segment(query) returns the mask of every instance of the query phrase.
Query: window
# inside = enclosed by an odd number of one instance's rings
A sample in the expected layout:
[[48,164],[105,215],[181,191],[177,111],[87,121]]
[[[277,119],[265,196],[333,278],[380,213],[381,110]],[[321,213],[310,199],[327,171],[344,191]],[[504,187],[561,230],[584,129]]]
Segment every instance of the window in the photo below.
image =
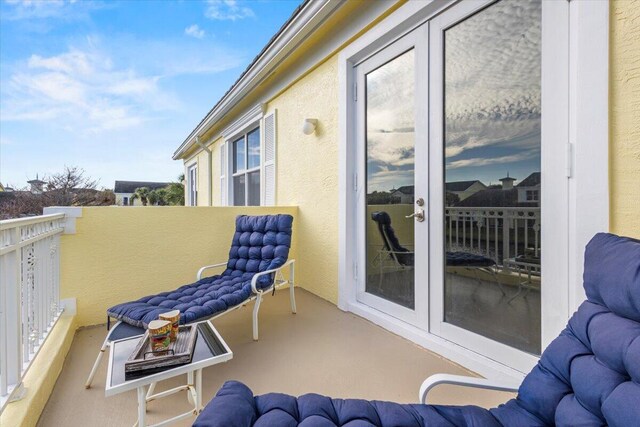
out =
[[259,206],[261,198],[260,193],[261,158],[260,127],[257,127],[233,141],[231,145],[232,155],[232,183],[233,205],[238,206]]
[[539,200],[538,191],[536,190],[527,190],[526,193],[526,200],[529,201],[537,201]]
[[197,206],[197,165],[193,165],[188,168],[187,184],[188,198],[187,202],[189,206]]
[[276,204],[276,109],[265,115],[263,106],[259,105],[247,113],[238,121],[222,132],[224,140],[220,145],[220,167],[219,171],[220,193],[220,204],[236,206],[272,206]]

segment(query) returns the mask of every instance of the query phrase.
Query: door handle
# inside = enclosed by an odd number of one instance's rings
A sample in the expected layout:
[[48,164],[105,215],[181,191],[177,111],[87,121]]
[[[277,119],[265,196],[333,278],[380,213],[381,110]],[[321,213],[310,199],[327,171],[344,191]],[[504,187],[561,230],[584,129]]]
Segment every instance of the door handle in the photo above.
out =
[[423,209],[418,209],[417,211],[412,214],[404,217],[407,218],[415,218],[415,220],[419,222],[423,222],[425,220],[424,211]]

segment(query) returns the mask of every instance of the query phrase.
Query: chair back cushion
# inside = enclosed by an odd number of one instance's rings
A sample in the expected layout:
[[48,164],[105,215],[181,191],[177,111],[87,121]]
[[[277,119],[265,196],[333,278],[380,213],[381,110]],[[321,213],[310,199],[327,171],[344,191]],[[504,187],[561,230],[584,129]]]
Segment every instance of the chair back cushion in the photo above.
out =
[[[280,267],[287,261],[291,245],[293,216],[285,214],[254,216],[241,215],[236,218],[236,229],[232,240],[227,267],[223,275],[240,276],[246,276]],[[259,284],[271,283],[271,279],[265,276],[259,280]]]
[[406,248],[401,245],[395,231],[391,225],[391,219],[389,214],[385,211],[376,211],[371,214],[372,220],[376,222],[384,244],[385,249],[388,251],[395,252],[394,257],[401,265],[408,266],[414,266],[414,254]]
[[587,245],[585,254],[584,285],[587,298],[570,319],[567,327],[546,349],[537,365],[522,383],[517,398],[491,411],[505,425],[530,425],[623,426],[640,425],[640,241],[600,232]]

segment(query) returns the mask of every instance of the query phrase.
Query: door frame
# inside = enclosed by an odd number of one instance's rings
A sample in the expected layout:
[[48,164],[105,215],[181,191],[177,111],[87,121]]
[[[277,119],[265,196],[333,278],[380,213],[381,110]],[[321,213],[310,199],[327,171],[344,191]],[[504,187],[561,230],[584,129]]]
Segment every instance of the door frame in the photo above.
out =
[[[566,216],[569,232],[569,287],[565,306],[554,315],[564,322],[584,298],[582,286],[582,267],[584,247],[595,232],[608,230],[609,213],[608,162],[608,31],[609,2],[579,2],[559,1],[557,7],[566,7],[568,20],[556,31],[568,38],[569,58],[553,57],[553,60],[568,62],[568,107],[566,112],[568,127],[566,138],[559,142],[566,146],[565,154],[553,164],[567,171],[569,211]],[[357,158],[354,129],[355,107],[353,102],[355,77],[353,67],[364,59],[454,4],[457,0],[441,0],[424,2],[407,2],[340,51],[338,57],[339,107],[339,231],[338,307],[361,316],[383,327],[486,377],[522,377],[524,368],[517,369],[461,346],[357,302],[355,280],[357,255],[356,238],[357,204],[354,196],[355,164]],[[548,343],[544,339],[558,334],[554,326],[546,325],[543,319],[543,349]],[[379,17],[371,16],[372,21]]]
[[[396,303],[366,292],[367,268],[367,250],[366,227],[369,220],[367,212],[366,196],[365,192],[367,179],[366,162],[367,149],[366,136],[366,75],[410,51],[414,51],[415,104],[414,111],[414,164],[427,164],[428,125],[426,105],[422,105],[418,102],[419,98],[428,96],[428,87],[427,82],[416,77],[427,71],[428,51],[428,25],[423,25],[383,48],[355,66],[356,82],[356,123],[357,158],[356,173],[359,179],[355,179],[358,216],[357,247],[362,249],[357,251],[358,256],[356,276],[357,286],[356,300],[359,302],[425,330],[428,330],[428,288],[426,279],[421,282],[418,278],[428,278],[428,263],[415,263],[413,271],[414,279],[414,309],[407,308]],[[414,221],[414,251],[416,255],[421,254],[428,257],[428,219],[423,222]],[[428,200],[428,187],[425,183],[429,173],[425,168],[414,168],[414,193],[416,198],[421,197]]]

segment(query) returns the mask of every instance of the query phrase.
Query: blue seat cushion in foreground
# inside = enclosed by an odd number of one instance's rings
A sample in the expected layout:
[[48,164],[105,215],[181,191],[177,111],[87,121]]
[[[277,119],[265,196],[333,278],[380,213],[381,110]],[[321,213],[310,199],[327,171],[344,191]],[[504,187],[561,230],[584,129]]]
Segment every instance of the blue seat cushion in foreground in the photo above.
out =
[[[236,217],[236,228],[232,241],[229,257],[225,271],[220,275],[204,278],[194,283],[182,286],[174,290],[144,297],[137,300],[116,305],[107,310],[108,316],[138,327],[146,327],[150,321],[156,320],[161,313],[173,310],[180,310],[181,314],[180,322],[184,324],[207,318],[244,302],[252,296],[251,280],[255,274],[282,266],[287,260],[291,243],[293,216],[287,215],[243,216]],[[273,284],[273,275],[260,276],[256,284],[258,289],[267,289]]]
[[386,402],[336,399],[310,394],[297,398],[273,393],[255,397],[247,387],[237,382],[227,382],[196,420],[195,426],[302,426],[306,427],[343,426],[355,427],[420,426],[577,426],[587,427],[604,426],[618,427],[640,426],[640,241],[600,232],[589,242],[585,253],[584,286],[587,298],[570,319],[567,326],[545,350],[538,363],[521,384],[516,398],[490,410],[469,406],[404,405]]

